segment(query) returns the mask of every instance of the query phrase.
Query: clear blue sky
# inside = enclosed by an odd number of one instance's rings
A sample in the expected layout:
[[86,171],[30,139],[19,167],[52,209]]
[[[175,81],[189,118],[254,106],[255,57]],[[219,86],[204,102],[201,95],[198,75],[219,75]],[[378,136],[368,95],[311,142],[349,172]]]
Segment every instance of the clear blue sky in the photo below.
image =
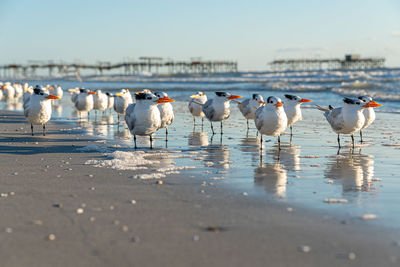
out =
[[400,66],[400,0],[308,0],[298,1],[280,0],[248,1],[220,0],[183,1],[175,0],[146,0],[140,1],[104,0],[0,0],[0,64],[9,63],[23,63],[29,60],[55,60],[95,62],[99,60],[116,62],[128,57],[134,59],[143,56],[159,56],[178,60],[192,58],[238,60],[240,70],[262,70],[267,68],[267,63],[274,59],[308,57],[318,58],[331,57],[343,57],[345,53],[358,53],[365,57],[386,57],[386,66]]

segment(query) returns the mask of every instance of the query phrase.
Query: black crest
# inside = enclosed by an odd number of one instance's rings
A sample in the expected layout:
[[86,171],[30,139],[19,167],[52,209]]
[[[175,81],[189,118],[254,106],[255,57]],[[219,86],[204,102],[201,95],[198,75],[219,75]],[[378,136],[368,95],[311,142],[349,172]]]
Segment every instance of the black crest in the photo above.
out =
[[227,93],[225,92],[215,92],[216,95],[222,97],[223,97],[227,96]]
[[253,98],[254,100],[257,98],[257,94],[253,94],[252,96],[252,100]]
[[284,95],[287,99],[292,100],[296,100],[297,98],[297,96],[293,95],[286,94]]
[[267,103],[273,103],[273,97],[271,96],[267,98]]
[[145,93],[136,93],[135,95],[135,99],[138,100],[143,100],[147,98],[147,94]]
[[348,104],[356,104],[356,101],[352,99],[348,98],[344,98],[343,101]]
[[41,90],[42,91],[39,85],[36,85],[35,89],[34,87],[34,93],[36,94],[40,94]]

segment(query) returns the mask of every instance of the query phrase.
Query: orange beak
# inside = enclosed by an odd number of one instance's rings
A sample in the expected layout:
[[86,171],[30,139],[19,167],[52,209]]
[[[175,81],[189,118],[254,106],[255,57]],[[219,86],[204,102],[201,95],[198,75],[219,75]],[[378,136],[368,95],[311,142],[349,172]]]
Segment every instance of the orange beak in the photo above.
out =
[[236,95],[231,95],[228,99],[230,100],[235,99],[242,98],[242,96]]
[[362,107],[365,108],[369,108],[373,107],[371,108],[377,107],[384,106],[374,101],[371,101],[369,102]]
[[168,97],[165,97],[161,98],[157,99],[159,100],[153,101],[159,104],[164,103],[174,102],[175,100],[172,99]]
[[282,107],[283,105],[283,103],[282,102],[278,102],[278,103],[274,105],[277,107]]
[[90,92],[87,94],[92,95],[96,94],[96,92]]
[[312,102],[312,100],[308,99],[302,99],[298,102],[302,103],[307,102]]
[[258,103],[262,105],[266,103],[264,101],[260,101],[260,102]]
[[54,95],[50,95],[45,98],[47,99],[53,99],[58,100],[61,98],[59,97]]

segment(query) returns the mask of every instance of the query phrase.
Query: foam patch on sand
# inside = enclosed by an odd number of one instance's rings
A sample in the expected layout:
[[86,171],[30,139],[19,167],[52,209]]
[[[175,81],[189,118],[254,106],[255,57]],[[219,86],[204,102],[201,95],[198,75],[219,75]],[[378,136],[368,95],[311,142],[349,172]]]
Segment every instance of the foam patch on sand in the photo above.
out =
[[148,169],[148,167],[142,165],[150,165],[159,163],[159,161],[145,159],[146,155],[143,151],[128,152],[120,151],[116,151],[109,154],[106,159],[102,160],[89,160],[84,163],[96,167],[105,167],[120,170],[141,170]]

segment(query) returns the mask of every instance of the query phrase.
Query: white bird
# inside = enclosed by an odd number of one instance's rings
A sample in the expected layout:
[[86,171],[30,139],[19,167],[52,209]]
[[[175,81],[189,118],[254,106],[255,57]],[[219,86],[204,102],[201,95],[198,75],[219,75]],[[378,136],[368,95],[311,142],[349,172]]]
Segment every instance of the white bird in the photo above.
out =
[[[373,107],[371,107],[363,109],[363,114],[365,118],[365,121],[363,127],[360,129],[360,133],[361,143],[363,143],[362,132],[362,130],[370,126],[374,121],[376,117]],[[383,105],[376,103],[378,102],[373,101],[371,96],[360,96],[357,98],[365,103],[369,103],[370,102],[377,107],[381,106]]]
[[293,124],[300,120],[302,120],[302,114],[301,109],[300,107],[302,103],[308,102],[312,102],[312,100],[308,99],[304,99],[298,96],[293,95],[285,94],[284,109],[287,116],[288,121],[288,125],[290,128],[290,143],[292,140],[292,132]]
[[10,82],[6,82],[3,86],[3,96],[4,100],[9,102],[13,100],[15,95],[15,90],[13,86],[12,87]]
[[118,114],[118,123],[119,121],[119,116],[121,115],[125,115],[125,112],[128,106],[133,103],[132,96],[129,91],[128,89],[122,89],[120,92],[116,93],[116,96],[114,100],[114,109]]
[[242,102],[238,102],[239,104],[238,106],[240,111],[245,118],[247,123],[247,130],[249,130],[249,120],[254,120],[256,111],[261,105],[265,104],[264,100],[262,96],[258,94],[253,94],[251,98],[246,99]]
[[15,83],[13,84],[14,90],[14,100],[17,101],[18,101],[21,96],[22,98],[22,96],[24,92],[23,87],[21,83]]
[[136,104],[130,104],[126,110],[125,120],[132,135],[134,135],[134,139],[135,149],[137,148],[136,139],[136,135],[143,136],[150,136],[150,148],[152,148],[152,135],[160,128],[161,124],[161,118],[159,109],[157,108],[157,104],[172,102],[173,100],[169,98],[157,98],[154,94],[142,93],[135,93]]
[[114,104],[114,97],[116,97],[108,92],[106,92],[107,98],[107,109],[113,108]]
[[24,103],[28,101],[30,97],[33,93],[33,86],[28,86],[30,87],[27,87],[24,89],[25,91],[23,95],[23,101]]
[[55,87],[54,91],[54,95],[58,96],[60,99],[62,98],[64,93],[62,87],[60,85],[56,85],[53,87]]
[[72,103],[75,103],[80,92],[80,90],[77,86],[76,88],[72,88],[67,90],[69,91],[71,95],[71,99]]
[[81,112],[91,112],[89,111],[93,109],[94,102],[93,99],[93,94],[95,94],[95,92],[90,91],[86,89],[80,89],[80,93],[77,96],[75,103],[75,108],[78,110],[80,118]]
[[[174,102],[173,101],[169,101],[167,102],[161,103],[157,106],[160,112],[161,120],[161,124],[160,128],[165,128],[166,130],[166,141],[168,141],[168,126],[171,125],[174,120],[174,114],[173,107],[170,102]],[[170,100],[166,92],[155,92],[154,95],[160,99],[165,100]]]
[[0,102],[3,98],[3,93],[4,87],[0,81]]
[[93,96],[94,103],[93,108],[95,111],[97,116],[97,110],[105,112],[104,111],[106,110],[108,102],[108,98],[107,95],[100,90],[97,90],[95,94]]
[[230,114],[230,100],[235,99],[241,98],[243,96],[233,95],[229,94],[231,93],[223,92],[215,92],[216,96],[214,99],[210,99],[206,101],[206,103],[202,106],[202,110],[204,113],[207,119],[210,121],[211,125],[212,133],[215,134],[213,127],[212,122],[221,122],[221,134],[223,134],[223,123],[222,121],[229,118]]
[[338,135],[338,143],[339,149],[341,148],[340,143],[340,134],[350,134],[352,139],[352,145],[354,150],[354,133],[362,129],[365,122],[365,118],[362,112],[364,108],[375,107],[380,106],[375,102],[371,102],[365,103],[360,100],[355,100],[348,98],[343,98],[344,106],[339,108],[334,108],[331,106],[328,108],[326,108],[316,105],[319,110],[324,111],[324,114],[331,127]]
[[261,137],[261,149],[263,140],[262,137],[263,135],[274,136],[278,136],[278,145],[280,151],[280,134],[286,129],[287,125],[287,117],[284,110],[282,101],[279,97],[269,96],[264,106],[259,107],[256,111],[254,120],[256,127],[260,133]]
[[31,125],[32,136],[34,135],[33,130],[33,124],[38,123],[42,124],[43,128],[43,134],[45,137],[45,124],[50,120],[52,112],[51,99],[59,99],[59,97],[52,95],[47,94],[37,86],[34,90],[34,92],[27,101],[24,105],[24,114],[28,121]]
[[190,96],[190,98],[192,98],[188,105],[190,113],[193,115],[193,123],[195,127],[195,118],[198,117],[202,118],[202,127],[203,125],[204,117],[205,115],[203,111],[202,110],[202,106],[206,103],[207,99],[207,95],[202,91],[200,91],[195,94]]

